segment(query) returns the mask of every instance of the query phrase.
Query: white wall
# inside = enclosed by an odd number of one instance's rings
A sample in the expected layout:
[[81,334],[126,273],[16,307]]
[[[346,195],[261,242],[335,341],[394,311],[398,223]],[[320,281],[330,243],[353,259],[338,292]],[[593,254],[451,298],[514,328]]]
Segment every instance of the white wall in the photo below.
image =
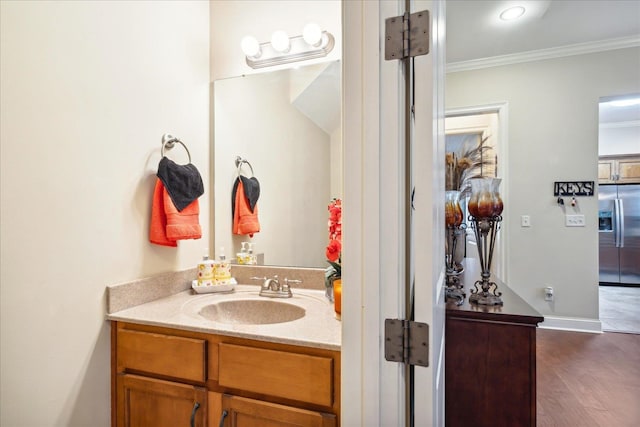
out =
[[[211,74],[212,80],[260,72],[265,70],[254,70],[246,64],[245,57],[240,48],[241,39],[247,35],[252,35],[261,43],[269,41],[272,33],[277,30],[285,30],[290,37],[300,35],[305,24],[309,22],[316,22],[322,29],[331,32],[335,39],[335,48],[323,59],[303,62],[307,64],[340,59],[342,42],[341,15],[341,0],[271,1],[249,0],[238,1],[227,0],[215,0],[210,2],[211,24]],[[270,66],[269,70],[279,69]],[[289,64],[283,68],[290,68]]]
[[[503,215],[510,225],[507,243],[508,284],[543,315],[598,319],[598,264],[597,197],[581,197],[577,208],[559,208],[553,195],[553,181],[590,180],[597,181],[598,139],[598,105],[599,97],[640,92],[640,48],[629,48],[620,50],[448,74],[446,92],[447,109],[508,101],[508,202]],[[568,214],[581,213],[586,215],[586,228],[568,228],[564,226],[564,211]],[[555,288],[555,303],[544,303],[542,288],[550,285]],[[524,229],[519,226],[521,215],[530,215],[532,226]]]
[[343,172],[344,167],[343,164],[343,150],[342,127],[340,127],[331,132],[330,153],[330,198],[342,198],[343,196],[344,181]]
[[599,156],[610,155],[627,155],[640,153],[640,126],[635,122],[631,124],[624,123],[620,125],[612,124],[601,124],[599,130]]
[[[0,8],[1,227],[1,394],[0,424],[4,426],[108,426],[110,422],[110,328],[105,319],[105,285],[194,266],[209,238],[209,3],[200,1],[184,2],[15,2],[1,1]],[[150,203],[160,151],[160,137],[167,131],[184,139],[204,180],[207,193],[200,201],[203,240],[181,242],[178,249],[153,246],[148,241]],[[184,158],[177,148],[168,156],[182,163]]]
[[[275,73],[265,73],[217,81],[214,86],[215,112],[214,132],[215,136],[215,231],[216,251],[223,245],[229,257],[238,252],[242,241],[253,241],[257,253],[263,253],[266,265],[289,265],[311,267],[326,267],[325,248],[328,242],[327,220],[328,216],[327,205],[330,199],[330,170],[329,166],[330,136],[292,105],[289,93],[289,70],[282,70]],[[252,238],[232,235],[231,193],[238,172],[234,162],[237,155],[249,161],[260,184],[260,197],[258,203],[258,216],[262,230]],[[242,172],[251,177],[251,170],[243,165]]]

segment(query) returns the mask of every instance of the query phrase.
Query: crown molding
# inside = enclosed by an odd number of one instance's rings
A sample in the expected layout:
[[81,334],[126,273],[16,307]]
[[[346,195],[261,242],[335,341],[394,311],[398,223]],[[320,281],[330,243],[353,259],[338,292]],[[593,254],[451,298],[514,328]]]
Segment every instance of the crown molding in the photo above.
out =
[[625,37],[563,46],[559,47],[529,51],[513,54],[503,55],[472,60],[449,63],[446,67],[446,72],[450,73],[488,68],[514,64],[558,58],[562,57],[578,55],[640,46],[640,36]]

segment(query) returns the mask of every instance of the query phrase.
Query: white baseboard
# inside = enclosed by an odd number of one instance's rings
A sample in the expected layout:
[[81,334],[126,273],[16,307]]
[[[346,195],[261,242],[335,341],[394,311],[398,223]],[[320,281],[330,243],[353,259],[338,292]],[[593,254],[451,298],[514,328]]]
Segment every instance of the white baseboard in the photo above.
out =
[[602,333],[602,325],[599,320],[579,318],[560,317],[550,316],[545,316],[544,321],[538,325],[539,328],[546,329],[562,330],[579,332],[594,333]]

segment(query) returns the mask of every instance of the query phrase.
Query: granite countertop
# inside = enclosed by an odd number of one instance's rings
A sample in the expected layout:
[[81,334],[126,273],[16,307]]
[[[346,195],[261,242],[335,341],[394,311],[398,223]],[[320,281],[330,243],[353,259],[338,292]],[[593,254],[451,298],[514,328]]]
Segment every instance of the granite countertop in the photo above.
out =
[[[230,293],[219,293],[197,294],[191,289],[185,290],[131,307],[108,313],[106,318],[110,320],[157,326],[279,343],[335,350],[339,351],[341,347],[341,323],[336,319],[333,306],[326,298],[324,290],[304,289],[292,289],[293,298],[275,299],[258,296],[260,286],[250,285],[237,285],[235,291]],[[288,322],[268,324],[253,324],[223,323],[207,319],[198,314],[203,307],[221,301],[238,299],[270,300],[294,305],[304,308],[305,314],[302,318]]]

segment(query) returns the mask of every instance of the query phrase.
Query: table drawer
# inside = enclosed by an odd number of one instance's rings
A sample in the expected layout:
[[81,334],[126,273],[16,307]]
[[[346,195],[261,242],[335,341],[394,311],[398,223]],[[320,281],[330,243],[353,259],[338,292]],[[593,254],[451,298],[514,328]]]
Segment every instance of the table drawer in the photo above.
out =
[[120,329],[117,336],[117,366],[118,372],[129,370],[161,375],[189,381],[204,383],[206,379],[206,340],[196,339],[153,333],[135,331]]
[[232,388],[326,406],[332,406],[334,385],[333,379],[334,364],[332,358],[272,350],[232,344],[219,343],[219,386]]

